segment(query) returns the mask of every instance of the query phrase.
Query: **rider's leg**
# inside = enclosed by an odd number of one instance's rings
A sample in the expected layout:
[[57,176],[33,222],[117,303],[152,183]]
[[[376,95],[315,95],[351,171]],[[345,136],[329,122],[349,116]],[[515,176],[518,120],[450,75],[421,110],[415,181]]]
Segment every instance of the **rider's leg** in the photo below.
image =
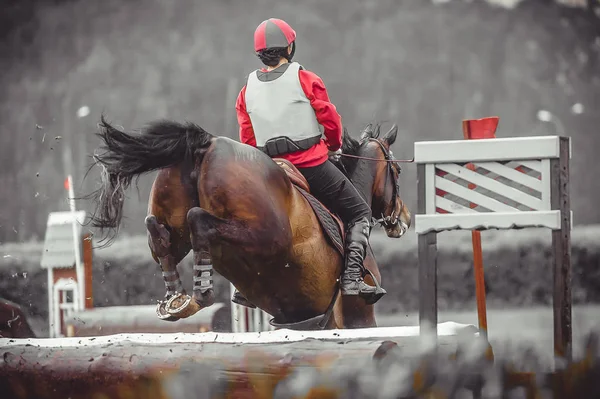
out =
[[327,207],[339,216],[347,227],[345,246],[346,250],[344,274],[341,281],[342,295],[357,295],[370,298],[375,294],[376,288],[367,284],[363,279],[363,262],[366,256],[370,231],[371,209],[348,178],[332,163],[328,160],[324,163],[312,168],[298,168],[307,180],[310,186],[311,193]]

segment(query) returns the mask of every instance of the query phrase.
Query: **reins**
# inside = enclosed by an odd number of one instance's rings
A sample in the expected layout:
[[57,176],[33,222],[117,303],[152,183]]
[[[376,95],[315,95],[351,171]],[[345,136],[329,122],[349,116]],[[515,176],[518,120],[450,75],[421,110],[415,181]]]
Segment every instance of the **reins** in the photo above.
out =
[[396,163],[414,163],[414,157],[411,159],[397,160],[399,159],[382,159],[367,157],[353,155],[341,153],[342,154],[338,154],[339,156],[359,159],[373,161],[387,162]]

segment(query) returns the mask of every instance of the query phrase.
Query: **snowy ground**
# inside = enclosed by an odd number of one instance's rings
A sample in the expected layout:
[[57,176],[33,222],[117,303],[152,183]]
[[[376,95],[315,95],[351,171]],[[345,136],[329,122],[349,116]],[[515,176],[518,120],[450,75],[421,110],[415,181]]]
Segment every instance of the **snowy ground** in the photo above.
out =
[[[488,309],[487,315],[489,339],[497,354],[510,346],[521,345],[535,348],[538,354],[551,359],[553,351],[553,316],[551,307],[535,307],[537,308],[501,309]],[[573,308],[572,315],[574,356],[578,356],[588,334],[592,329],[600,334],[600,306],[578,306]],[[378,315],[377,320],[379,326],[418,325],[418,312],[408,314]],[[475,303],[473,312],[439,311],[438,322],[451,321],[468,324],[478,325]]]

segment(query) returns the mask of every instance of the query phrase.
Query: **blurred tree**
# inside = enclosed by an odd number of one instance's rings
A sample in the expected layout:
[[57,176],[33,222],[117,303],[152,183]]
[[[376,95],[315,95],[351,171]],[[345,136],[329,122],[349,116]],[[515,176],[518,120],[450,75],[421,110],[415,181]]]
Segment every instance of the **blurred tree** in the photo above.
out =
[[[42,237],[48,212],[68,209],[62,184],[65,176],[64,152],[67,145],[72,148],[76,191],[79,195],[94,188],[97,171],[93,170],[84,185],[82,179],[97,141],[93,134],[101,113],[128,129],[139,128],[152,119],[165,118],[193,120],[215,134],[237,137],[233,100],[249,71],[260,66],[252,51],[252,33],[259,22],[274,15],[288,20],[298,32],[297,60],[323,77],[347,127],[355,134],[367,123],[375,119],[399,123],[402,135],[393,148],[397,157],[411,158],[413,141],[460,138],[461,119],[500,115],[499,137],[558,133],[554,124],[537,121],[536,112],[544,108],[558,118],[574,142],[572,201],[576,223],[600,223],[600,209],[596,205],[598,164],[595,160],[600,138],[595,132],[600,120],[600,22],[594,13],[581,8],[566,8],[545,0],[521,1],[515,9],[497,8],[485,2],[414,2],[345,0],[337,2],[304,1],[295,3],[266,0],[251,2],[238,0],[222,1],[97,0],[47,1],[9,1],[0,17],[0,76],[2,87],[0,98],[0,242]],[[126,204],[126,232],[142,233],[151,176],[141,178],[138,202],[135,190]],[[407,165],[401,183],[402,195],[410,207],[416,208],[415,170]],[[92,111],[88,116],[78,118],[76,110],[85,105]],[[79,207],[89,210],[89,204],[79,203]]]

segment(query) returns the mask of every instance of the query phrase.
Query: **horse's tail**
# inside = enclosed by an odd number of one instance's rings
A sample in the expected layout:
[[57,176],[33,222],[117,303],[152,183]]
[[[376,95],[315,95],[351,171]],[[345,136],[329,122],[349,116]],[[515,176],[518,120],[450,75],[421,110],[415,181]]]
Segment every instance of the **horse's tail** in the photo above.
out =
[[125,195],[125,191],[130,185],[134,177],[138,178],[141,174],[179,164],[185,161],[193,161],[198,150],[205,149],[209,147],[214,137],[199,126],[192,123],[181,124],[173,121],[165,120],[154,121],[142,130],[141,134],[131,134],[112,126],[101,115],[100,130],[97,134],[103,141],[103,153],[94,155],[94,163],[102,168],[101,178],[102,186],[89,196],[95,200],[96,209],[91,218],[92,226],[100,228],[101,230],[110,229],[111,235],[109,242],[116,237],[122,216]]

